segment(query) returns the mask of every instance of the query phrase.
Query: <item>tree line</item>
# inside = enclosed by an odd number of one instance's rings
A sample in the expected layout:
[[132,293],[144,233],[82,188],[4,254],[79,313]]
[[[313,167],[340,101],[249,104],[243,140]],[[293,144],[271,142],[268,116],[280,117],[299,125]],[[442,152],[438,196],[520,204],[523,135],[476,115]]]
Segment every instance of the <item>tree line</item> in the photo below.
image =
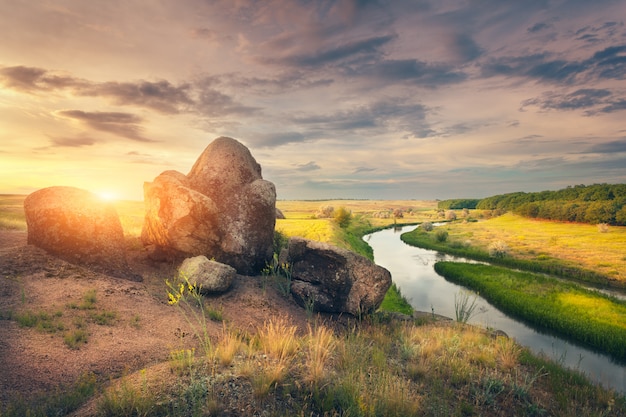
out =
[[594,184],[589,186],[583,185],[569,186],[558,191],[524,192],[518,192],[496,195],[478,200],[474,207],[455,207],[459,204],[466,204],[475,200],[467,199],[461,199],[440,201],[438,205],[440,209],[445,205],[449,205],[449,209],[472,208],[486,210],[509,211],[526,217],[562,221],[567,221],[596,224],[603,223],[613,225],[626,226],[626,184]]

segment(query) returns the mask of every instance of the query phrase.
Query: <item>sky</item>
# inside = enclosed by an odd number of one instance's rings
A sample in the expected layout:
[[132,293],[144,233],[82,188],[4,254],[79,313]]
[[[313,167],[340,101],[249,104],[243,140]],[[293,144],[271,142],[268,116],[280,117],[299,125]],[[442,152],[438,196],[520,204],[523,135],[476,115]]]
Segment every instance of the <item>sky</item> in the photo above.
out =
[[424,199],[479,198],[508,192],[554,190],[577,184],[626,183],[626,0],[605,0],[156,0],[144,1],[122,0],[0,0],[0,193],[26,194],[53,185],[74,186],[124,199],[143,199],[143,184],[168,169],[187,173],[207,145],[218,136],[230,136],[245,144],[262,167],[263,177],[276,185],[278,199]]

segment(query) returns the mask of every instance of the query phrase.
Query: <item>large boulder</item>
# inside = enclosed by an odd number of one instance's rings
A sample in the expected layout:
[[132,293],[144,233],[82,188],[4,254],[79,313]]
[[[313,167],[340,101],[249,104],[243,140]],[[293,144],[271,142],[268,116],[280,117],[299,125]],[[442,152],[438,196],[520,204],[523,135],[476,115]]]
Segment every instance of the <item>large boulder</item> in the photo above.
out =
[[245,146],[232,138],[220,137],[207,146],[187,175],[174,171],[166,171],[150,182],[144,183],[144,199],[146,206],[146,215],[141,239],[153,258],[169,260],[204,255],[234,267],[239,273],[250,274],[259,271],[271,257],[276,214],[275,208],[276,194],[274,185],[262,178],[260,166]]
[[141,280],[140,276],[133,274],[129,269],[125,253],[124,234],[117,212],[111,203],[106,203],[88,191],[72,187],[55,186],[39,190],[26,197],[24,207],[28,231],[28,243],[41,248],[51,254],[69,262],[89,267],[97,271],[126,279]]
[[340,313],[344,312],[357,316],[375,311],[381,304],[392,281],[389,271],[375,264],[366,258],[353,252],[320,242],[299,238],[290,238],[286,253],[281,254],[281,260],[289,263],[291,274],[291,292],[297,302],[303,306],[312,303],[314,310],[323,312]]
[[200,292],[204,294],[221,293],[228,290],[236,276],[236,270],[231,266],[210,260],[204,256],[200,255],[192,258],[188,258],[184,260],[178,270],[179,276],[191,284],[197,286]]

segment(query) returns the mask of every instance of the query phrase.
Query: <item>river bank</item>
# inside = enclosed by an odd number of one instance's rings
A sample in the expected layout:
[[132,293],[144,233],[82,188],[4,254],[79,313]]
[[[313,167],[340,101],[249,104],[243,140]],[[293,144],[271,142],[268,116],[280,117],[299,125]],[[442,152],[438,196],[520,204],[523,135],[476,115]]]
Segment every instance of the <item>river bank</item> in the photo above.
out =
[[[464,259],[442,253],[407,245],[400,240],[400,235],[412,228],[405,228],[401,230],[390,229],[365,236],[366,241],[374,248],[374,256],[377,263],[391,271],[394,282],[399,288],[404,296],[409,299],[414,309],[418,311],[430,312],[449,317],[455,317],[455,296],[465,290],[462,287],[447,281],[434,271],[434,265],[441,261],[464,261]],[[468,323],[485,328],[502,330],[522,345],[527,347],[537,355],[543,355],[562,366],[582,372],[597,384],[612,387],[622,392],[626,392],[626,372],[623,367],[617,366],[608,356],[600,354],[550,334],[535,330],[525,324],[512,319],[487,302],[484,298],[478,295],[476,313]]]

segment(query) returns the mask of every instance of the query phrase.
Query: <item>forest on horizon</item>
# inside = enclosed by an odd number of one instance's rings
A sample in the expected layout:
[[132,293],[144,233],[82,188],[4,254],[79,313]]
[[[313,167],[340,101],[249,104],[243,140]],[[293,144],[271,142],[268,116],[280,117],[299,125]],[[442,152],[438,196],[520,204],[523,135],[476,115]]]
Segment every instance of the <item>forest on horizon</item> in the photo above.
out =
[[504,212],[509,211],[525,217],[549,220],[621,226],[626,226],[626,184],[573,185],[556,191],[526,192],[516,192],[496,195],[481,199],[449,199],[438,202],[438,208],[443,210],[450,209],[468,209],[491,210]]

